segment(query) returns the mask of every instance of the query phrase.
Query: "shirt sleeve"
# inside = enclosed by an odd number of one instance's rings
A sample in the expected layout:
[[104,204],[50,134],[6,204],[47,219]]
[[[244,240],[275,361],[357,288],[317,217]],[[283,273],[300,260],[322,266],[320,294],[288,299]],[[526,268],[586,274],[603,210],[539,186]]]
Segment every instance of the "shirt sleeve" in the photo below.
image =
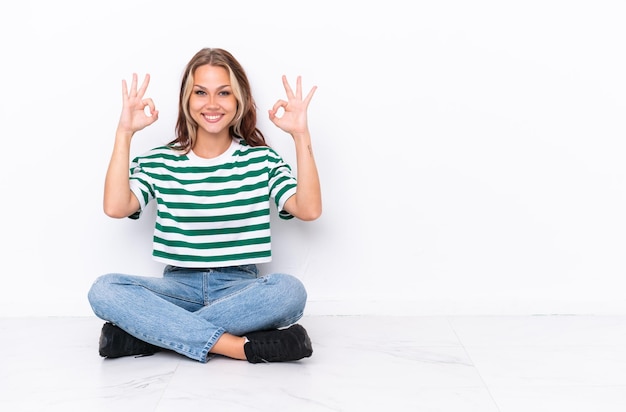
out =
[[297,183],[296,179],[293,174],[290,166],[274,151],[270,149],[268,158],[269,166],[269,181],[270,197],[274,200],[277,207],[280,219],[291,220],[294,216],[284,210],[284,206],[287,200],[296,193]]
[[149,202],[154,199],[154,191],[151,182],[150,175],[146,172],[142,166],[140,158],[136,158],[131,162],[130,169],[130,174],[129,181],[130,189],[136,197],[138,199],[140,207],[137,211],[129,216],[130,219],[138,219],[141,215],[142,212]]

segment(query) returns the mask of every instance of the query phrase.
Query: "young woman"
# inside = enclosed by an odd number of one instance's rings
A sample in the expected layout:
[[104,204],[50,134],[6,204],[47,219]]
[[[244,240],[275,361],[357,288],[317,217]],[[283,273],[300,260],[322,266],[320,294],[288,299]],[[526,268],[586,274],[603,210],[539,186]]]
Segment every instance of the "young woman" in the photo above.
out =
[[301,77],[297,77],[295,92],[283,75],[286,99],[278,100],[269,111],[269,119],[278,127],[292,136],[296,150],[297,176],[293,175],[290,166],[266,143],[263,133],[256,127],[256,107],[245,71],[235,58],[224,49],[206,48],[196,53],[186,66],[182,79],[175,139],[165,146],[157,147],[130,161],[130,144],[135,133],[157,121],[159,113],[153,101],[145,96],[150,78],[147,74],[140,87],[135,73],[130,85],[122,81],[123,105],[105,182],[103,211],[112,218],[137,218],[149,202],[156,201],[157,212],[153,240],[153,258],[166,265],[161,278],[112,273],[100,276],[92,286],[87,296],[95,314],[105,321],[99,341],[99,355],[109,358],[133,355],[149,355],[164,348],[205,363],[214,354],[255,363],[293,361],[312,356],[312,345],[306,330],[296,322],[302,317],[307,295],[303,284],[294,276],[278,273],[261,276],[256,265],[271,261],[270,202],[274,202],[282,219],[317,220],[322,210],[320,184],[307,122],[307,110],[316,88],[303,95]]

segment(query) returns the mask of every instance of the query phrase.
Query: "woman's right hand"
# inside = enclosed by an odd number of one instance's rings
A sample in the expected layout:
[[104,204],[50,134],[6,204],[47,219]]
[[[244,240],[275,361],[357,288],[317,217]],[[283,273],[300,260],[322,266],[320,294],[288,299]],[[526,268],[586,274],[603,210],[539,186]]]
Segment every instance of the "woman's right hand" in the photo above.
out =
[[[118,132],[129,133],[134,133],[154,123],[158,118],[158,110],[156,110],[154,103],[151,98],[143,98],[150,80],[150,75],[146,74],[145,78],[140,88],[137,90],[138,82],[138,76],[133,72],[131,85],[129,90],[126,80],[122,80],[123,107],[118,126]],[[149,114],[145,113],[148,106]]]

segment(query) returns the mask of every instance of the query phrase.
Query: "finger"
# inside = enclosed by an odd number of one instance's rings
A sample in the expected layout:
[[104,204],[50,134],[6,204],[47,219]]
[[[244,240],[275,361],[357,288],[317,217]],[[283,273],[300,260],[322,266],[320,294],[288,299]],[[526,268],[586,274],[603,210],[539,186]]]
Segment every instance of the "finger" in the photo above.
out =
[[285,75],[282,76],[282,81],[288,98],[290,98],[294,97],[293,91],[292,90],[289,84]]
[[282,106],[283,109],[287,107],[288,103],[287,101],[283,100],[278,100],[273,106],[271,110],[275,115]]
[[[287,102],[283,100],[279,100],[273,105],[272,109],[268,110],[270,120],[273,122],[278,121],[276,120],[283,116],[279,116],[280,113],[281,115],[285,113],[285,108],[286,108],[288,104]],[[280,111],[281,107],[284,110]]]
[[142,100],[143,108],[148,107],[151,114],[155,113],[156,112],[156,108],[154,103],[152,99],[151,98],[147,98]]
[[139,97],[141,97],[144,95],[147,88],[149,84],[150,79],[150,75],[148,74],[146,74],[143,82],[138,92]]
[[296,97],[298,100],[302,100],[302,87],[301,76],[297,76],[296,85]]
[[136,95],[137,85],[138,80],[137,79],[137,74],[135,73],[133,73],[132,78],[130,90],[130,96],[135,95]]
[[122,82],[122,93],[124,102],[127,98],[128,96],[128,88],[127,83],[125,79],[123,79]]
[[317,86],[313,86],[311,90],[309,92],[304,100],[304,103],[308,106],[314,94],[317,89]]

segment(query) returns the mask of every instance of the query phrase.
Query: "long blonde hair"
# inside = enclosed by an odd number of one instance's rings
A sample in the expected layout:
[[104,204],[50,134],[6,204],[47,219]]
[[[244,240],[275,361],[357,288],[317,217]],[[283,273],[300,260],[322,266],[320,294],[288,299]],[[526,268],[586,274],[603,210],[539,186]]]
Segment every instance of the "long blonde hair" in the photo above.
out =
[[244,69],[231,53],[223,49],[217,48],[203,48],[194,55],[187,65],[182,78],[179,99],[179,112],[176,127],[176,138],[167,145],[186,152],[192,149],[195,142],[198,126],[189,113],[189,102],[194,83],[193,75],[198,67],[208,64],[213,66],[225,68],[229,74],[233,93],[237,101],[237,112],[229,130],[232,137],[244,139],[249,146],[268,146],[263,134],[257,127],[256,105],[251,93],[250,85]]

